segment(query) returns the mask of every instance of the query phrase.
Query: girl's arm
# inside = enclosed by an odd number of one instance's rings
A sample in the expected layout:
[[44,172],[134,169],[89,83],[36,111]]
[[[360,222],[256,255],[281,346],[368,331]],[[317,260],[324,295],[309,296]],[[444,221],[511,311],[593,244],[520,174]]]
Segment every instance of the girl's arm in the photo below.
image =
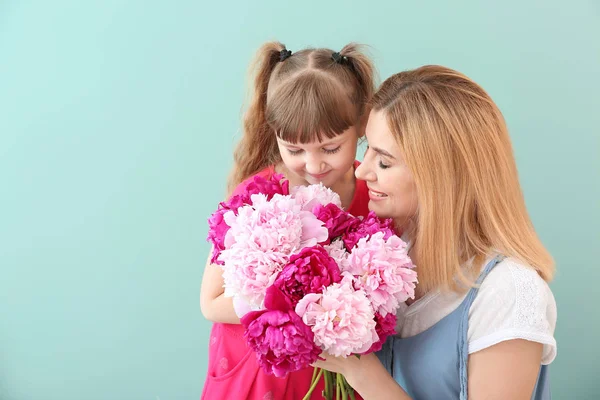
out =
[[202,281],[200,295],[200,305],[202,313],[206,319],[214,322],[234,324],[240,324],[240,320],[234,310],[232,297],[224,297],[224,282],[221,267],[210,262],[210,254],[205,267]]

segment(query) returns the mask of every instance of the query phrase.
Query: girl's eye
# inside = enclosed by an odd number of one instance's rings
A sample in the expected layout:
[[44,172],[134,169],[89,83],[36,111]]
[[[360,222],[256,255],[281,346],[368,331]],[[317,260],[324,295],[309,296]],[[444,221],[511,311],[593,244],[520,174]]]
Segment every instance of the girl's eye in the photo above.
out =
[[340,152],[341,146],[336,147],[338,148],[330,149],[323,149],[324,152],[328,154],[334,154],[338,152],[339,150]]
[[288,149],[289,154],[292,155],[297,155],[301,154],[303,150],[301,149],[296,150],[292,150]]

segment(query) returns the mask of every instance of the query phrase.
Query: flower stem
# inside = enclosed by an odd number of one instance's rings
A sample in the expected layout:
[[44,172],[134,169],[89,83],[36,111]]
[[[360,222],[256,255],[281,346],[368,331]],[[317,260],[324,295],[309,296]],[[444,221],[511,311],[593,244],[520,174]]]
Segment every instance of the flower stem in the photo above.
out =
[[341,373],[340,375],[340,383],[342,387],[341,389],[342,399],[343,400],[348,400],[347,386],[345,378]]
[[340,400],[341,390],[340,374],[338,373],[336,373],[336,400]]
[[323,373],[323,369],[319,369],[319,373],[317,374],[316,378],[312,383],[310,388],[306,395],[303,398],[303,400],[309,400],[315,388]]
[[355,393],[354,389],[351,387],[345,378],[344,376],[343,379],[348,393],[351,399],[352,400],[356,400]]
[[334,381],[334,377],[333,373],[329,372],[329,386],[328,391],[330,398],[327,400],[332,400],[334,392],[334,387],[335,383]]
[[327,371],[324,371],[324,380],[325,382],[324,387],[324,391],[323,396],[324,396],[326,400],[332,400],[331,396],[330,387],[330,382],[332,378],[331,376],[331,372]]

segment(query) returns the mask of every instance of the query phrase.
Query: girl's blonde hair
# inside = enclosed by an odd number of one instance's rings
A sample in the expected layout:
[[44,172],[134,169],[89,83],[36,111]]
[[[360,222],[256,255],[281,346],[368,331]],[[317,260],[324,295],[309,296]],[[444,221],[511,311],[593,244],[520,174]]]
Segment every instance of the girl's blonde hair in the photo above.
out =
[[548,282],[553,277],[554,269],[553,259],[539,239],[528,215],[518,178],[517,169],[509,136],[503,116],[497,106],[482,88],[463,74],[443,66],[425,66],[417,69],[396,74],[387,79],[373,97],[371,104],[373,110],[384,112],[391,130],[395,136],[416,183],[419,205],[416,217],[414,257],[418,260],[419,284],[425,293],[436,287],[457,289],[456,276],[471,284],[476,270],[465,272],[461,266],[473,259],[472,265],[478,268],[487,256],[496,251],[515,258],[531,266]]

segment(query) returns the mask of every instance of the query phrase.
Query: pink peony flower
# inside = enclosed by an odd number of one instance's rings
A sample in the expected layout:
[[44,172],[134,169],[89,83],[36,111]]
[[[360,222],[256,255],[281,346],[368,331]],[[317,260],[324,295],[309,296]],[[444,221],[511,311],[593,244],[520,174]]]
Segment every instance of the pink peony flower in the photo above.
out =
[[363,290],[354,290],[349,283],[335,283],[325,289],[322,294],[316,293],[307,295],[298,302],[295,309],[306,325],[310,326],[314,335],[314,342],[331,355],[346,357],[353,353],[363,353],[379,340],[375,327],[374,312]]
[[353,251],[352,249],[361,238],[367,238],[377,232],[384,232],[384,238],[387,239],[393,235],[394,233],[391,219],[380,220],[372,210],[365,219],[358,224],[351,225],[343,236],[344,243],[348,251]]
[[341,235],[351,228],[361,223],[360,219],[353,216],[336,205],[331,203],[330,204],[324,205],[319,204],[312,210],[319,220],[323,221],[329,232],[329,240],[333,239]]
[[406,244],[398,237],[394,235],[385,240],[386,232],[377,232],[366,238],[361,238],[348,256],[342,273],[344,282],[352,282],[354,288],[364,290],[375,311],[384,317],[389,313],[395,313],[400,303],[414,296],[414,290],[418,279],[411,260],[408,256]]
[[228,201],[220,203],[217,210],[211,216],[208,220],[209,230],[207,239],[213,246],[213,251],[211,259],[211,263],[215,264],[223,264],[218,258],[221,252],[225,248],[224,243],[226,234],[230,227],[225,221],[223,217],[226,212],[232,211],[237,215],[237,209],[244,205],[249,203],[251,197],[244,195],[236,195],[229,199]]
[[283,174],[275,174],[269,179],[259,176],[255,176],[252,182],[248,184],[245,190],[245,195],[250,196],[253,194],[262,194],[266,195],[269,201],[275,194],[284,195],[289,195],[289,181],[285,180]]
[[281,292],[275,291],[265,299],[265,306],[269,309],[258,311],[253,311],[247,314],[240,320],[245,329],[244,335],[250,348],[256,352],[259,364],[267,373],[282,377],[291,372],[306,368],[317,360],[321,351],[319,347],[315,345],[313,332],[292,309],[289,302]]
[[275,194],[269,202],[265,194],[255,194],[251,196],[252,205],[243,206],[237,210],[237,216],[232,210],[222,216],[229,227],[224,242],[225,249],[220,252],[219,261],[223,262],[223,275],[225,283],[225,296],[239,295],[255,310],[261,308],[266,288],[273,283],[277,275],[288,261],[290,256],[302,248],[313,246],[327,238],[327,230],[319,220],[311,213],[303,210],[296,200],[291,197]]
[[288,297],[294,306],[303,297],[309,293],[318,293],[322,292],[324,288],[335,282],[339,282],[341,278],[340,270],[334,259],[331,258],[323,247],[319,246],[303,248],[298,254],[291,256],[289,262],[279,274],[273,285]]
[[346,249],[342,240],[338,239],[333,241],[329,244],[323,246],[331,258],[333,258],[336,263],[339,267],[342,272],[348,269],[347,265],[348,265],[347,259],[349,254]]
[[379,337],[379,341],[374,343],[371,347],[365,354],[379,351],[390,335],[396,334],[396,329],[397,319],[395,314],[389,313],[384,318],[381,314],[377,313],[375,315],[376,327],[376,331]]
[[224,244],[225,236],[229,228],[223,218],[224,214],[228,211],[233,211],[237,215],[238,208],[251,203],[251,195],[261,193],[267,196],[267,199],[271,199],[275,194],[285,195],[289,195],[289,181],[283,179],[283,174],[275,174],[270,179],[266,179],[260,176],[255,176],[252,182],[247,185],[243,193],[232,197],[227,201],[220,203],[218,209],[211,216],[208,221],[209,225],[209,231],[207,240],[213,244],[213,253],[210,263],[223,264],[218,258],[222,250],[224,250]]
[[341,208],[341,200],[338,194],[326,187],[322,183],[305,186],[296,186],[291,189],[291,195],[302,205],[304,210],[308,211],[312,211],[315,206],[320,205],[334,204]]

